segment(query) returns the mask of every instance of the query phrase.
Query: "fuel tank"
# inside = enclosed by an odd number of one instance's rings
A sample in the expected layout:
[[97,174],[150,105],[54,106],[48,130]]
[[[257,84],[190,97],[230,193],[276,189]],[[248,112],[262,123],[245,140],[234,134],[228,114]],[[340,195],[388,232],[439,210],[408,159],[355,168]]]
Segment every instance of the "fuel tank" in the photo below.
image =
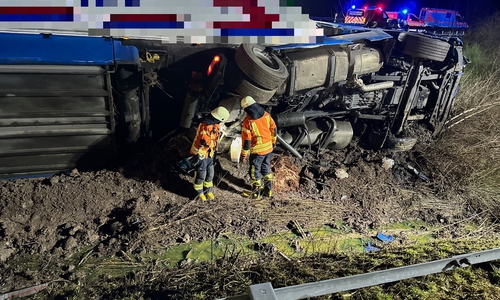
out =
[[[350,123],[345,121],[334,121],[334,127],[333,134],[331,134],[326,142],[324,142],[325,147],[332,150],[339,150],[344,148],[348,146],[351,141],[353,137],[353,129]],[[308,131],[309,138],[306,137],[301,140],[299,144],[301,146],[307,146],[311,141],[311,146],[316,146],[322,142],[322,140],[327,133],[323,127],[318,125],[317,121],[308,121],[306,123]],[[298,137],[298,133],[293,130],[281,134],[283,139],[289,144],[293,144]]]
[[[330,87],[334,84],[345,80],[350,76],[354,74],[367,74],[377,72],[383,66],[383,56],[378,48],[364,47],[361,45],[357,45],[350,48],[340,47],[323,47],[298,51],[287,53],[290,63],[289,78],[287,82],[289,94],[321,86]],[[280,89],[284,92],[284,88]]]

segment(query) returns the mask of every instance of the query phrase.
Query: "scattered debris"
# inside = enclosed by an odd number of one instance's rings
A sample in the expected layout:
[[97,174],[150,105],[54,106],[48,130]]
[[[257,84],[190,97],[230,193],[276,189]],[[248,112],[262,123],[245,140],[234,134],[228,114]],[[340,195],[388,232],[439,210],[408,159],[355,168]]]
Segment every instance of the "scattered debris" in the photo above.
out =
[[303,252],[304,250],[304,249],[301,244],[299,240],[294,240],[291,244],[290,246],[297,252]]
[[349,177],[349,176],[346,170],[341,168],[339,169],[335,169],[335,176],[339,179],[345,179]]
[[32,295],[48,287],[48,283],[43,283],[45,284],[42,284],[23,289],[3,294],[0,294],[0,300],[4,300],[27,296]]
[[367,245],[367,247],[365,247],[365,251],[369,253],[370,252],[376,252],[380,251],[380,249],[376,247],[372,246],[371,242],[368,242]]
[[381,233],[378,233],[377,236],[378,239],[385,243],[389,243],[393,241],[393,236],[391,235],[385,235]]
[[382,168],[386,170],[388,170],[390,169],[394,166],[395,162],[393,159],[387,158],[384,157],[382,160]]
[[409,170],[413,171],[413,173],[423,180],[427,182],[429,182],[429,178],[426,175],[419,171],[415,168],[409,165],[407,166]]

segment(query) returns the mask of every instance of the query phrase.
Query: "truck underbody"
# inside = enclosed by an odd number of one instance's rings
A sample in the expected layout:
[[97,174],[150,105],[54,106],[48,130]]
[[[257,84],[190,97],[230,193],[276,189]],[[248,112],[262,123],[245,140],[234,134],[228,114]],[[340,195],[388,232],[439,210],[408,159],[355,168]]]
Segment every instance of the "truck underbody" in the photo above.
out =
[[321,44],[268,45],[246,44],[163,44],[159,41],[70,36],[50,34],[0,33],[0,40],[9,46],[0,51],[0,179],[59,173],[76,168],[81,169],[103,167],[120,151],[149,139],[157,141],[171,137],[195,126],[202,116],[218,105],[223,105],[230,111],[231,117],[223,128],[224,136],[219,151],[228,151],[232,140],[240,134],[240,125],[244,115],[239,103],[242,96],[251,95],[275,118],[278,126],[281,147],[300,157],[303,147],[315,149],[341,149],[350,144],[355,136],[363,137],[373,149],[398,145],[393,142],[407,137],[405,129],[412,123],[423,124],[434,137],[442,132],[444,123],[449,117],[467,59],[462,55],[462,44],[459,38],[435,38],[420,34],[378,29],[343,28],[318,22],[327,35]]

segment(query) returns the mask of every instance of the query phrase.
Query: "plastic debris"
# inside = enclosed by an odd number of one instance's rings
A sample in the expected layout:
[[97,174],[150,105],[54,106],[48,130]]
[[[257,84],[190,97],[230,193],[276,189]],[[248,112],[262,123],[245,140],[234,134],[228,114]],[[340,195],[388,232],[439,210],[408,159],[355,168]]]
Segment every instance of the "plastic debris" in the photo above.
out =
[[385,243],[389,243],[393,241],[393,236],[391,235],[385,235],[381,233],[378,233],[377,236],[378,239]]
[[367,247],[365,247],[365,251],[369,253],[370,252],[376,252],[380,251],[380,249],[376,247],[372,246],[371,242],[368,242]]
[[349,176],[346,170],[341,168],[339,168],[335,170],[335,174],[338,179],[345,179],[349,177]]
[[415,168],[409,165],[407,166],[409,170],[413,171],[413,173],[423,180],[427,182],[429,182],[429,178],[426,175],[419,171]]
[[395,162],[393,159],[387,158],[384,157],[382,160],[382,168],[386,170],[388,170],[390,169],[394,166]]
[[0,300],[4,300],[11,299],[19,297],[23,297],[35,294],[36,293],[47,288],[48,287],[48,283],[43,283],[45,284],[42,284],[11,292],[3,294],[0,294]]

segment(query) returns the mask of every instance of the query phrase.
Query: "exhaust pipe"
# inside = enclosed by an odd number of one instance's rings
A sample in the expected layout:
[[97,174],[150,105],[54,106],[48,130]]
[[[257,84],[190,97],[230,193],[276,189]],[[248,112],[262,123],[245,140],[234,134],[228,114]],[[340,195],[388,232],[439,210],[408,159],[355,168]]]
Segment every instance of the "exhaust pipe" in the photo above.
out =
[[303,158],[301,154],[294,148],[283,139],[280,135],[276,135],[277,140],[280,144],[281,145],[289,151],[295,156],[300,159],[302,159]]

